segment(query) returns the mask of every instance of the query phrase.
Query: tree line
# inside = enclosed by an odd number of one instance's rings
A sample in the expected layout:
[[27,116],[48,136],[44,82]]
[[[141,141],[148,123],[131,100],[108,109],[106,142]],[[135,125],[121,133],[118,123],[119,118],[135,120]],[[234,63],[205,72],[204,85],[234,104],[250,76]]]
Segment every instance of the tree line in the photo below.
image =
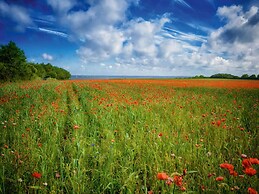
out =
[[210,75],[212,76],[208,77],[201,75],[197,75],[193,78],[213,78],[228,79],[246,79],[259,80],[259,73],[257,76],[254,74],[250,75],[246,74],[243,74],[243,75],[239,77],[240,76],[236,76],[231,74],[221,73],[217,73],[219,74]]
[[0,52],[0,81],[4,82],[7,81],[14,81],[27,80],[42,79],[53,78],[62,80],[67,79],[69,79],[71,76],[70,72],[62,68],[57,67],[52,65],[49,63],[46,64],[42,63],[38,64],[38,63],[27,62],[27,60],[24,51],[17,47],[15,43],[11,41],[6,45],[1,45]]

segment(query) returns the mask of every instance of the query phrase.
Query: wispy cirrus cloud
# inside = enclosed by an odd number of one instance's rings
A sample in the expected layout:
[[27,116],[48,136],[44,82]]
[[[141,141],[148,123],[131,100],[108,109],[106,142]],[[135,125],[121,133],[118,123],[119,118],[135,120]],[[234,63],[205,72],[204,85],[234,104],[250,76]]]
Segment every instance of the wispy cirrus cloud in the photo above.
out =
[[37,31],[46,33],[54,35],[65,38],[67,38],[70,36],[66,33],[62,32],[56,30],[44,28],[38,27],[26,27],[29,29]]
[[214,0],[205,0],[212,5],[214,8],[215,6]]
[[16,23],[16,30],[20,31],[24,31],[27,26],[32,26],[34,25],[33,21],[30,16],[27,10],[24,8],[20,6],[6,3],[3,1],[1,2],[0,3],[0,15],[2,15],[2,17],[6,17],[12,20],[12,21]]
[[173,0],[174,2],[189,8],[192,9],[194,9],[184,0]]
[[191,43],[197,43],[201,44],[207,41],[207,36],[204,36],[191,33],[186,33],[172,28],[166,27],[164,27],[163,30],[164,30],[164,34],[162,35],[168,36],[170,38],[174,39]]
[[38,30],[43,32],[51,34],[65,38],[68,38],[68,34],[67,34],[63,32],[52,30],[44,28],[37,28]]

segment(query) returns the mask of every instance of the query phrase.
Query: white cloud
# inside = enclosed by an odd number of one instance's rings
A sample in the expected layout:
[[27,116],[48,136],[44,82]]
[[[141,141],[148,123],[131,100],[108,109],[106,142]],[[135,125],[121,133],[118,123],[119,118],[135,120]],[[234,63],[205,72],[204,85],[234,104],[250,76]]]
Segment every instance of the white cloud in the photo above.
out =
[[4,2],[0,2],[0,15],[4,16],[2,17],[7,17],[9,18],[17,24],[16,29],[19,31],[24,31],[24,29],[28,26],[33,25],[33,22],[28,13],[27,10],[22,7],[15,5],[10,4],[10,5]]
[[[79,1],[73,0],[65,0],[63,5],[60,0],[47,0],[53,9],[58,12],[57,16],[60,23],[69,32],[69,36],[79,42],[80,46],[76,52],[81,59],[84,65],[93,66],[111,71],[132,72],[130,69],[144,73],[143,68],[148,72],[156,72],[159,68],[159,72],[167,73],[192,74],[203,72],[212,74],[220,72],[224,72],[236,74],[241,74],[245,71],[250,72],[258,71],[258,69],[259,38],[258,34],[259,30],[259,14],[258,7],[251,7],[248,11],[244,11],[242,6],[220,7],[217,12],[217,16],[226,24],[217,30],[204,28],[203,31],[211,34],[205,36],[184,32],[164,26],[168,22],[172,22],[167,14],[152,20],[146,20],[142,18],[136,18],[129,20],[126,15],[129,7],[133,5],[138,5],[138,1],[128,0],[104,0],[100,1],[88,0],[89,7],[85,10],[78,10]],[[59,32],[49,30],[45,32],[63,36],[67,35]],[[190,7],[185,1],[175,0],[175,2],[185,6]],[[213,0],[206,0],[212,4]],[[77,9],[72,8],[77,5]]]
[[64,12],[62,13],[64,13],[68,11],[76,4],[76,0],[47,0],[48,4],[51,5],[54,10],[59,12],[60,13]]
[[61,23],[68,28],[73,32],[75,36],[79,37],[81,39],[91,39],[94,34],[99,30],[103,30],[107,27],[110,28],[119,23],[125,21],[125,13],[129,5],[128,1],[124,0],[116,1],[118,0],[104,0],[100,1],[95,1],[91,2],[91,5],[88,10],[81,10],[72,12],[68,12],[63,14],[60,19]]
[[170,21],[166,18],[160,18],[162,19],[151,21],[146,21],[142,19],[134,20],[129,22],[126,30],[125,31],[125,35],[127,38],[127,44],[131,46],[132,50],[132,54],[134,54],[141,57],[143,56],[148,57],[156,57],[158,53],[158,48],[157,44],[159,40],[158,39],[157,34],[160,33],[163,26],[167,21]]
[[170,40],[164,40],[161,42],[159,52],[160,50],[160,55],[162,58],[166,58],[166,59],[170,57],[174,56],[175,53],[179,53],[183,51],[182,45],[178,42],[172,39],[168,39]]
[[226,24],[220,28],[211,33],[210,37],[208,39],[208,44],[204,44],[203,47],[204,50],[208,50],[218,56],[231,60],[231,64],[229,63],[227,64],[222,61],[220,63],[232,68],[232,71],[235,71],[240,74],[243,71],[248,71],[251,73],[258,72],[257,66],[259,59],[259,38],[258,34],[259,30],[259,11],[258,7],[252,6],[248,11],[244,12],[242,6],[233,6],[229,7],[223,7],[218,9],[217,13],[219,17],[226,20]]
[[[97,65],[110,63],[110,61],[115,61],[114,67],[119,68],[123,68],[129,65],[132,67],[143,68],[151,68],[159,66],[164,67],[168,63],[173,61],[174,54],[181,52],[184,48],[187,50],[193,46],[185,43],[183,48],[181,42],[168,38],[162,37],[163,28],[165,23],[170,21],[166,15],[154,20],[146,20],[139,18],[127,21],[126,12],[130,5],[137,5],[139,1],[127,0],[123,0],[119,1],[115,0],[104,0],[102,1],[88,1],[90,7],[86,10],[71,11],[63,12],[58,15],[60,23],[65,27],[71,31],[73,38],[81,41],[81,46],[76,52],[83,62],[83,63]],[[50,0],[53,8],[59,10],[60,8],[59,4],[52,2],[55,0]],[[68,5],[66,10],[72,9]]]
[[[80,11],[70,14],[64,15],[65,21],[69,20],[71,32],[76,36],[85,42],[77,51],[77,53],[85,63],[97,63],[101,60],[107,60],[113,57],[130,57],[134,55],[143,56],[155,57],[157,53],[156,37],[164,24],[168,19],[164,17],[160,19],[152,21],[146,21],[140,18],[128,22],[125,17],[125,13],[130,4],[129,1],[121,0],[123,1],[100,1],[99,4],[94,4],[86,11]],[[117,27],[118,23],[121,27]],[[97,13],[102,13],[101,15]],[[112,15],[108,17],[107,15]]]
[[49,54],[45,53],[43,53],[42,56],[42,58],[46,60],[51,61],[53,60],[53,56]]

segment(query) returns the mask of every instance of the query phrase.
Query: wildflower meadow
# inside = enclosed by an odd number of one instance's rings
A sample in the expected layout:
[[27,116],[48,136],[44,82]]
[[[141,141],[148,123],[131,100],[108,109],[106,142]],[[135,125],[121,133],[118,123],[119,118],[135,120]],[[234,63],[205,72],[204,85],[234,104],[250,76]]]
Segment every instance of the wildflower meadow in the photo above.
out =
[[6,194],[13,193],[50,193],[54,194],[73,193],[145,193],[149,194],[166,193],[244,193],[255,194],[259,192],[259,181],[258,177],[259,165],[259,82],[251,80],[228,80],[148,79],[143,80],[123,79],[119,80],[72,80],[64,81],[50,80],[0,84],[0,193]]

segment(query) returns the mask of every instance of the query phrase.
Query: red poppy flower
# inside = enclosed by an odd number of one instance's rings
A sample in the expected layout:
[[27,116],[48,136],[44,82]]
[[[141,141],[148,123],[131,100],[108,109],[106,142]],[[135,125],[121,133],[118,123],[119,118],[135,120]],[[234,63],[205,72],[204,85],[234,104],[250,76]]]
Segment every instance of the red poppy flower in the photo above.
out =
[[256,170],[254,168],[250,167],[248,169],[247,167],[244,171],[244,173],[250,176],[252,176],[256,174]]
[[259,159],[255,158],[251,158],[249,159],[251,164],[259,164]]
[[202,192],[203,190],[204,192],[206,188],[203,184],[201,187]]
[[186,188],[182,186],[180,188],[181,191],[186,191]]
[[79,127],[78,125],[74,125],[74,127],[73,127],[75,130],[80,128]]
[[227,169],[229,171],[230,175],[237,176],[238,175],[236,171],[234,171],[234,166],[231,164],[227,163],[224,163],[220,164],[220,167],[224,169]]
[[181,187],[183,183],[182,184],[183,178],[182,176],[175,175],[173,179],[174,183],[178,186]]
[[251,164],[250,159],[244,159],[242,162],[242,166],[245,168],[247,168],[251,167]]
[[236,171],[232,170],[229,171],[230,175],[234,176],[238,176],[238,173]]
[[158,173],[157,176],[158,179],[161,180],[167,180],[169,176],[167,174],[162,172],[163,173]]
[[166,183],[169,187],[173,182],[169,179],[166,181]]
[[183,175],[184,177],[187,173],[187,169],[184,169],[183,171]]
[[218,181],[223,181],[224,179],[224,177],[220,176],[218,178],[217,176],[215,180]]
[[248,193],[251,194],[258,194],[258,192],[254,189],[250,187],[248,189]]
[[216,123],[218,127],[219,125],[220,127],[221,122],[219,119]]
[[36,172],[35,171],[32,175],[34,178],[39,179],[40,179],[42,175],[40,173]]
[[208,179],[209,178],[213,176],[215,176],[215,173],[209,173],[208,175]]
[[230,170],[228,171],[233,171],[234,170],[234,166],[231,164],[227,163],[223,163],[219,165],[221,166],[219,167],[224,168]]

